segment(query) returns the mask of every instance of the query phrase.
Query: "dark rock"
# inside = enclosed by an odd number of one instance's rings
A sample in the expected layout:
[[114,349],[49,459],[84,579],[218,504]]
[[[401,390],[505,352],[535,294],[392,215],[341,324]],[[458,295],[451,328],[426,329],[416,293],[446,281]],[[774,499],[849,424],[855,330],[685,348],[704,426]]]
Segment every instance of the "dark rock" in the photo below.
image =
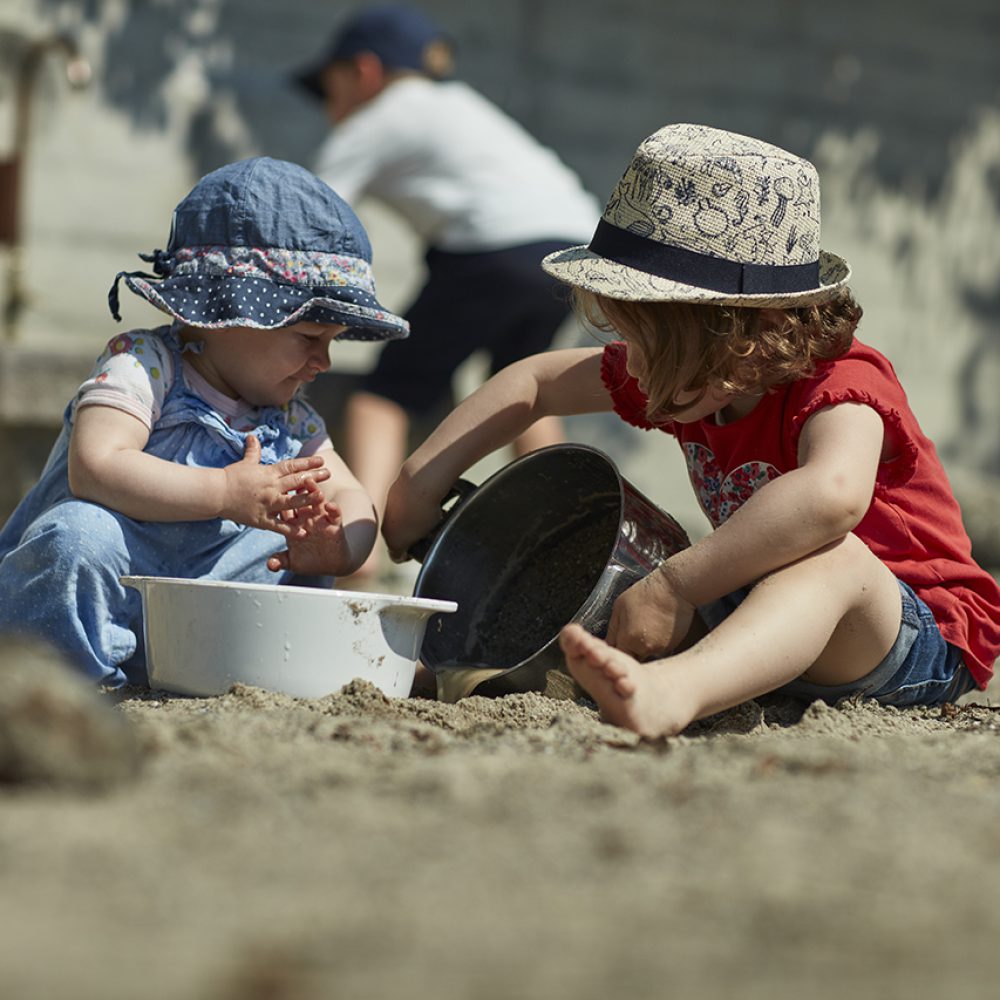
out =
[[91,683],[71,669],[60,655],[42,643],[0,635],[0,785],[45,785],[95,790],[104,789],[136,775],[140,757],[130,722],[106,701]]

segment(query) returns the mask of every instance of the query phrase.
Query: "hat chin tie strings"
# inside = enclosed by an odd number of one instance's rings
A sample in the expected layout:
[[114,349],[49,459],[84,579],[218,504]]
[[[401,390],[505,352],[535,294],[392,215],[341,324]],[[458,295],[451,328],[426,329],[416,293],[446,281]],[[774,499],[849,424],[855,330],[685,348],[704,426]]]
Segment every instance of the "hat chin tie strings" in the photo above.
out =
[[613,225],[601,218],[589,246],[592,252],[607,259],[649,274],[688,285],[727,294],[782,294],[817,290],[820,286],[818,261],[794,265],[780,265],[744,263],[714,256],[659,242]]
[[138,255],[140,259],[153,264],[153,270],[156,275],[167,277],[172,271],[173,255],[168,252],[161,249],[154,249],[151,254],[139,253]]
[[119,282],[124,277],[139,277],[154,281],[158,277],[165,277],[169,275],[172,269],[171,265],[172,255],[162,249],[156,249],[150,254],[138,253],[139,258],[153,264],[154,275],[141,270],[131,271],[121,271],[117,273],[108,294],[108,302],[113,318],[117,321],[121,322],[119,294]]
[[121,271],[117,273],[108,294],[108,302],[113,318],[117,321],[121,321],[119,297],[119,282],[124,277],[139,277],[154,281],[157,276],[146,272],[137,270],[138,271]]

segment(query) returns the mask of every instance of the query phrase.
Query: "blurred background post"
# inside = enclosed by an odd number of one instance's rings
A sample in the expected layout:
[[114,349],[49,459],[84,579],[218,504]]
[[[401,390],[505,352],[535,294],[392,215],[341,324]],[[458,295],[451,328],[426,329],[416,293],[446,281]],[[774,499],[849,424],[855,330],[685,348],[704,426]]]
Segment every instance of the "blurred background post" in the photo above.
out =
[[[819,0],[776,0],[735,7],[726,0],[683,6],[655,0],[523,0],[495,5],[428,0],[421,7],[447,27],[459,45],[458,73],[559,154],[600,198],[607,196],[639,140],[667,122],[700,122],[759,136],[814,160],[823,182],[824,245],[848,258],[856,271],[852,284],[865,312],[861,336],[892,358],[926,432],[936,441],[964,508],[979,560],[1000,567],[1000,197],[1000,11],[993,0],[954,0],[944,18],[934,0],[824,3]],[[115,330],[162,322],[161,314],[132,297],[120,328],[107,313],[106,292],[116,271],[140,266],[135,253],[165,244],[171,209],[199,176],[228,161],[262,153],[310,165],[327,129],[322,110],[295,90],[290,77],[343,16],[365,5],[314,0],[279,5],[249,0],[5,0],[0,10],[0,304],[5,323],[0,348],[0,452],[6,473],[0,495],[1,520],[40,470],[66,400]],[[569,421],[569,437],[623,454],[623,473],[697,537],[707,528],[693,501],[680,455],[668,444],[602,415]],[[380,295],[389,308],[404,309],[422,279],[420,249],[402,222],[373,202],[358,209],[372,236]],[[345,343],[333,351],[334,366],[346,390],[373,363],[376,346]],[[475,356],[455,378],[459,395],[477,383],[483,368]],[[570,322],[559,339],[570,344],[588,335]]]

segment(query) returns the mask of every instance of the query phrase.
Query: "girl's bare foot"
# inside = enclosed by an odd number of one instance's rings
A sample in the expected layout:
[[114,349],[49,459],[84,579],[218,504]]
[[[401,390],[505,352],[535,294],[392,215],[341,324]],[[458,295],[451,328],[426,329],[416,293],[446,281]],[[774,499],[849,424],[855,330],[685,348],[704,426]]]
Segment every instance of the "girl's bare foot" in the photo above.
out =
[[587,632],[580,625],[572,624],[562,628],[560,642],[570,673],[595,701],[604,720],[647,737],[674,735],[682,730],[692,719],[683,715],[671,688],[666,661],[659,660],[644,664]]

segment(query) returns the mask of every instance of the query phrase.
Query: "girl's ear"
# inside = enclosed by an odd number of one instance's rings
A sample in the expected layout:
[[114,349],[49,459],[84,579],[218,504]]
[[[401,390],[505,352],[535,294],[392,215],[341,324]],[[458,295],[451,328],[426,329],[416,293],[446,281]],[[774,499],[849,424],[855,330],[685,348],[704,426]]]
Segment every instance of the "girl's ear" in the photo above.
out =
[[364,102],[376,96],[385,87],[387,80],[387,71],[381,59],[373,53],[365,51],[357,54],[353,60],[357,76],[357,95],[360,102]]

